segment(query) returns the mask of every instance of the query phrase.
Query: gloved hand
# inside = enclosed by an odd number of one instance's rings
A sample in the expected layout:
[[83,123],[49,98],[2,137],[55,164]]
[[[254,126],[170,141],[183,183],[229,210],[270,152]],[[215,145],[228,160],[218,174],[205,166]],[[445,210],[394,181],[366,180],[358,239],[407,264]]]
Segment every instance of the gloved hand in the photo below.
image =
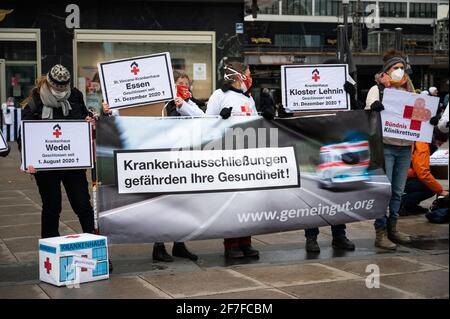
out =
[[220,113],[220,115],[222,118],[223,119],[227,119],[231,116],[232,108],[233,107],[229,107],[227,108],[223,108]]
[[436,115],[434,116],[430,119],[429,123],[434,126],[438,125],[439,121],[441,117],[440,115]]
[[352,97],[356,95],[356,89],[354,85],[347,81],[346,81],[344,85],[344,89],[346,93],[348,93],[351,97],[352,95]]
[[380,101],[376,101],[371,104],[370,109],[373,111],[380,112],[384,110],[384,106],[383,105]]
[[274,113],[269,110],[265,110],[262,112],[262,116],[267,120],[269,120],[269,121],[274,119]]

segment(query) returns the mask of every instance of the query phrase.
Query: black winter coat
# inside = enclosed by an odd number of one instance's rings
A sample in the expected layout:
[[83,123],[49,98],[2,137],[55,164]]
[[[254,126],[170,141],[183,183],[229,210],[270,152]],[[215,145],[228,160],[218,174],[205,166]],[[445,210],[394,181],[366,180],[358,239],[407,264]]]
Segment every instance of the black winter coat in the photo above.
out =
[[[71,94],[68,99],[72,109],[66,117],[63,115],[62,108],[53,109],[53,119],[57,120],[64,119],[70,120],[79,119],[85,119],[89,114],[86,106],[85,105],[82,93],[77,88],[71,88]],[[29,102],[22,111],[22,120],[41,120],[42,118],[43,103],[37,90],[33,90],[32,98],[34,103]]]

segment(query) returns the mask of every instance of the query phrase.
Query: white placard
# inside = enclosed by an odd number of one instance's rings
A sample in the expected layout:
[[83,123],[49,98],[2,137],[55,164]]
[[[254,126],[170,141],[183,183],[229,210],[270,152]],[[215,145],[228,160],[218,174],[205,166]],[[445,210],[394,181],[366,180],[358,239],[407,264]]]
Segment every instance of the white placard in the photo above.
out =
[[430,118],[436,114],[440,98],[426,95],[412,93],[394,89],[385,89],[383,95],[383,104],[385,109],[381,113],[383,136],[393,138],[430,143],[432,139],[433,131],[434,127],[429,122]]
[[346,110],[350,109],[349,95],[344,91],[344,85],[348,77],[348,66],[345,64],[326,64],[324,65],[287,65],[281,66],[281,80],[282,102],[287,112],[301,112]]
[[0,130],[0,152],[3,151],[7,150],[8,148],[8,146],[4,137],[3,136],[2,132]]
[[206,74],[207,74],[206,69],[206,63],[194,63],[193,66],[193,80],[205,80],[207,79]]
[[175,151],[157,151],[145,150],[129,151],[115,151],[116,177],[119,193],[176,193],[224,191],[275,188],[299,187],[300,182],[294,148],[289,146],[282,148],[263,148],[232,150]]
[[95,269],[97,266],[97,261],[93,259],[86,258],[84,257],[74,256],[73,259],[73,264],[75,267],[79,267],[89,269]]
[[22,121],[21,129],[22,147],[22,163],[25,168],[31,165],[38,170],[78,169],[85,169],[93,167],[93,156],[91,132],[91,125],[84,120],[66,121],[51,120],[47,121]]
[[449,162],[449,150],[447,149],[445,150],[438,150],[431,155],[430,160],[430,166],[448,166]]
[[111,109],[115,109],[157,103],[172,100],[175,96],[174,82],[170,54],[167,52],[158,54],[129,58],[99,63],[98,68],[102,90],[103,98],[109,105]]

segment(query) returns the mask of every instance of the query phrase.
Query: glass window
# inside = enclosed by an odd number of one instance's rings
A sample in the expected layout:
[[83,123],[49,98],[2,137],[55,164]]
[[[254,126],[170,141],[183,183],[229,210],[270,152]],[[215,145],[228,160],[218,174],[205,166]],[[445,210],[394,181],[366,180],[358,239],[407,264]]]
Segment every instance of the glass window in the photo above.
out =
[[[214,66],[212,65],[213,47],[212,43],[161,43],[119,42],[84,42],[80,40],[77,44],[77,66],[78,86],[85,96],[86,103],[88,107],[94,107],[100,110],[102,96],[101,94],[97,69],[97,63],[111,60],[153,54],[163,52],[170,52],[172,65],[173,70],[180,70],[186,72],[190,79],[193,96],[198,99],[207,99],[212,93],[214,87],[213,82]],[[194,77],[194,64],[204,64],[206,68],[201,77]]]
[[312,0],[283,0],[282,3],[282,13],[285,15],[312,15]]
[[315,0],[315,15],[322,16],[338,16],[342,15],[342,1],[340,0]]
[[437,7],[436,3],[410,3],[410,17],[413,18],[437,18]]
[[380,16],[383,17],[407,17],[407,3],[399,2],[380,2],[379,4]]
[[5,86],[1,90],[5,92],[5,96],[0,96],[3,103],[8,97],[13,97],[15,102],[19,103],[28,96],[30,91],[34,85],[38,71],[36,44],[36,41],[0,41],[0,59],[5,59],[5,83],[0,83],[0,85]]
[[[278,15],[279,13],[279,0],[262,0],[258,1],[258,7],[259,9],[258,14],[267,14]],[[247,15],[251,15],[252,5],[252,0],[245,0],[245,14]]]

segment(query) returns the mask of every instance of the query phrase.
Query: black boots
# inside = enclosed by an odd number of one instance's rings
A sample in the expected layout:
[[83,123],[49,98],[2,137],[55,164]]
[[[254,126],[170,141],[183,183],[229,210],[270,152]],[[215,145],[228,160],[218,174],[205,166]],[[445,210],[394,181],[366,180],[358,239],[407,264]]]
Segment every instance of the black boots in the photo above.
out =
[[235,259],[240,258],[241,258],[245,257],[243,251],[238,247],[233,247],[225,249],[225,258]]
[[339,249],[344,250],[351,251],[355,250],[355,244],[348,239],[348,238],[344,236],[339,236],[341,237],[333,237],[332,243],[332,247],[335,249]]
[[190,259],[190,260],[195,261],[196,261],[198,260],[198,256],[190,252],[187,248],[183,242],[175,242],[173,246],[172,253],[173,256]]
[[[352,242],[345,236],[341,236],[337,237],[333,237],[332,244],[333,249],[337,249],[351,251],[355,250],[355,246],[353,242]],[[306,251],[310,253],[320,253],[320,248],[317,242],[317,238],[313,237],[307,237],[306,240]]]
[[318,253],[320,252],[320,248],[315,237],[307,237],[306,240],[306,247],[305,247],[307,252],[312,253]]
[[235,259],[239,258],[250,257],[259,258],[259,251],[255,249],[250,245],[244,245],[242,246],[237,247],[233,247],[226,249],[225,250],[225,258]]
[[[195,261],[199,258],[194,254],[190,252],[189,252],[184,243],[180,242],[175,242],[173,246],[172,253],[173,256],[190,259],[190,260]],[[167,252],[165,248],[164,244],[159,243],[154,245],[153,252],[153,260],[156,261],[169,262],[173,262],[174,260]]]
[[240,248],[243,253],[245,257],[259,257],[259,251],[255,249],[250,245],[242,245],[244,246],[240,246]]
[[153,257],[153,261],[172,262],[174,261],[172,257],[172,256],[169,255],[166,250],[164,244],[155,244],[153,248],[153,252],[152,257]]

